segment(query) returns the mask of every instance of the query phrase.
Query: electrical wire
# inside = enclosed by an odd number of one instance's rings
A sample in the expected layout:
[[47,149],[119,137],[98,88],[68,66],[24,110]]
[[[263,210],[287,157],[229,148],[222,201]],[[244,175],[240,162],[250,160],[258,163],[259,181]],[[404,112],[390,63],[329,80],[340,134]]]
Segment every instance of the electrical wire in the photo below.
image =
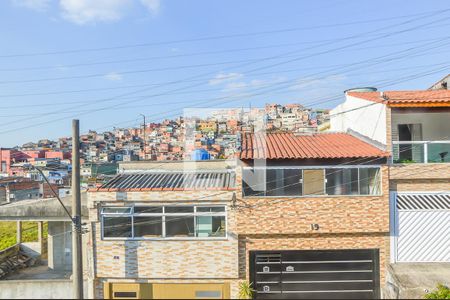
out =
[[[419,28],[425,24],[421,24],[421,25],[406,29],[395,32],[388,33],[383,35],[382,38],[396,34],[401,33]],[[270,68],[278,65],[283,64],[290,62],[294,61],[293,60],[289,60],[287,61],[263,67],[256,68],[249,71],[250,73],[256,71],[267,68]],[[113,99],[122,97],[127,95],[141,92],[144,90],[139,90],[134,92],[123,95],[120,95],[116,97],[113,97]],[[413,19],[402,23],[400,24],[407,24],[415,21],[417,20]],[[443,19],[439,19],[428,23],[426,24],[430,24],[439,22]],[[339,49],[340,49],[352,46],[356,44],[351,44],[338,48]],[[333,50],[326,50],[328,51],[316,53],[315,55],[319,55]],[[351,39],[359,36],[360,35],[356,35],[348,37],[348,39]],[[303,59],[309,56],[305,56],[298,58],[294,59],[294,60]],[[368,39],[370,40],[366,40],[363,42],[367,42],[373,40],[375,40],[373,39]],[[375,30],[375,32],[378,31],[385,29],[383,28]],[[104,108],[99,109],[104,111]],[[174,91],[179,90],[178,88]],[[106,100],[111,100],[109,99],[103,99]],[[375,39],[380,39],[378,38],[380,37],[376,38]],[[442,11],[445,12],[447,11]],[[61,118],[64,119],[66,118]],[[19,128],[22,129],[24,128]]]
[[87,52],[95,52],[109,50],[114,50],[132,48],[154,46],[166,45],[190,42],[196,42],[200,41],[224,39],[239,37],[245,37],[269,34],[287,32],[302,30],[307,30],[327,28],[332,28],[340,26],[346,26],[366,23],[387,21],[418,16],[440,14],[443,10],[440,9],[431,11],[414,14],[367,20],[348,22],[344,23],[321,25],[316,26],[300,27],[287,28],[268,31],[264,31],[249,33],[243,33],[224,35],[196,38],[168,41],[127,45],[123,45],[107,47],[92,48],[78,49],[74,49],[59,51],[40,52],[16,54],[10,54],[0,55],[0,58],[24,57],[31,56],[40,56],[62,54],[67,54]]

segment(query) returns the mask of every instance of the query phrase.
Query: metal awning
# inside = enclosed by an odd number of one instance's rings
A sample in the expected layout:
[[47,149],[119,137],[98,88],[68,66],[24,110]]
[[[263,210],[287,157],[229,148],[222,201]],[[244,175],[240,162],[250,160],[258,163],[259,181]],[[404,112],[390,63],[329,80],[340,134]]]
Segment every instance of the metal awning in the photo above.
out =
[[235,189],[235,173],[232,171],[218,171],[184,172],[180,171],[170,172],[151,172],[129,173],[121,174],[117,176],[110,181],[99,188],[98,191],[107,190],[200,190]]

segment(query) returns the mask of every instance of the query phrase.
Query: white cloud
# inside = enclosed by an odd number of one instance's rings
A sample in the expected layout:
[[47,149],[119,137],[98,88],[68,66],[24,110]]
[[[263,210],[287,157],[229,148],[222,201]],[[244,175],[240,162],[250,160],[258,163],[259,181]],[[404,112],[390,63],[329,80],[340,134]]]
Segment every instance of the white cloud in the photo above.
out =
[[219,73],[213,78],[209,80],[209,85],[216,85],[236,80],[243,77],[244,75],[240,73]]
[[119,73],[113,72],[111,72],[107,74],[103,77],[106,79],[112,81],[118,81],[122,80],[122,75]]
[[60,0],[60,5],[62,17],[70,21],[80,25],[88,23],[103,22],[109,22],[116,21],[122,18],[124,13],[132,2],[129,0]]
[[51,5],[59,5],[60,14],[62,18],[79,25],[102,22],[113,22],[121,19],[134,8],[142,10],[142,6],[146,8],[146,10],[152,14],[156,14],[159,10],[160,6],[160,0],[10,0],[14,5],[38,11],[45,11],[49,9]]
[[149,12],[153,13],[157,13],[159,11],[160,5],[160,0],[140,0],[141,4],[145,6],[149,11]]
[[12,0],[13,4],[17,5],[18,6],[23,7],[37,11],[44,11],[48,9],[49,5],[51,0]]

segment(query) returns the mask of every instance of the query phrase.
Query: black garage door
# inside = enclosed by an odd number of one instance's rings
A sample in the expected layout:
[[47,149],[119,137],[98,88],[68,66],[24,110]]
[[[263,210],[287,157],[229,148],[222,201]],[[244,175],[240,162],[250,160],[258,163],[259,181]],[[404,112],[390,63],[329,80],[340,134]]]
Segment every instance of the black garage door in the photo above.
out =
[[379,250],[326,250],[288,251],[250,251],[250,280],[253,284],[256,299],[371,299],[380,297],[379,282]]

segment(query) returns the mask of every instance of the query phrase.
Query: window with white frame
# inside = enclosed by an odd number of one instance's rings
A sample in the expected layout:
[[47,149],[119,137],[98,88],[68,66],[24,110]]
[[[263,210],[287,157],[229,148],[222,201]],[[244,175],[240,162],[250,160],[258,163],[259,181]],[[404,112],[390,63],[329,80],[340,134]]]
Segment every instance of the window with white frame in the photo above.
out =
[[253,173],[253,169],[249,168],[244,168],[243,173],[243,195],[257,197],[277,197],[300,196],[316,196],[339,195],[381,195],[381,176],[380,167],[376,166],[354,166],[336,167],[333,166],[329,167],[269,167],[265,168],[265,182],[262,180],[258,180],[254,187],[247,182],[253,182],[250,180],[246,180],[246,176],[256,176],[261,175],[260,172]]
[[226,237],[226,206],[192,206],[184,205],[162,206],[145,206],[137,205],[128,207],[105,207],[101,209],[102,237],[105,239],[140,239],[183,238],[222,238]]

